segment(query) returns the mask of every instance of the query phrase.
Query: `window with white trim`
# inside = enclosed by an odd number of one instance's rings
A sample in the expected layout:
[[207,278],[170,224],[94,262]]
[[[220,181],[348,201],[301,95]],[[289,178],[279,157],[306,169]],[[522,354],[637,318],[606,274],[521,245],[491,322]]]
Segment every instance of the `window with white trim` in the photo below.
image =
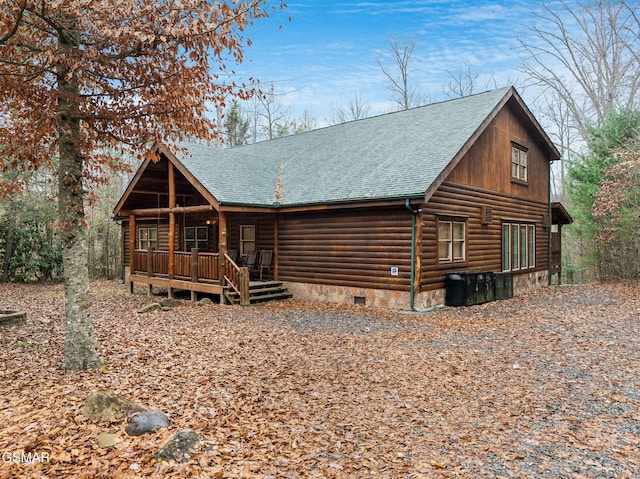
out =
[[246,255],[250,251],[256,250],[256,240],[255,225],[240,225],[240,255],[242,256]]
[[157,227],[138,227],[138,249],[147,250],[151,248],[156,249],[158,245],[157,236]]
[[208,247],[208,226],[198,226],[194,227],[184,227],[184,251],[189,252],[194,248],[198,248],[199,251],[207,251]]
[[466,258],[466,224],[464,221],[444,220],[438,220],[438,257],[440,262],[463,262]]
[[512,179],[521,181],[526,182],[528,181],[528,157],[526,148],[525,148],[514,143],[512,143],[511,148],[511,157]]
[[503,271],[516,271],[526,269],[534,268],[536,264],[536,248],[535,225],[524,223],[502,223],[502,267]]

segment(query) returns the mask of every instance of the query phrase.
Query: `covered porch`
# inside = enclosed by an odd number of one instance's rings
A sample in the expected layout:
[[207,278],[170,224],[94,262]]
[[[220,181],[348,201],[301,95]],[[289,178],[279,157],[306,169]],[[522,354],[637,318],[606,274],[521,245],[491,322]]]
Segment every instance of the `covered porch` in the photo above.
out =
[[[154,287],[166,289],[169,297],[173,297],[175,290],[190,291],[192,300],[196,300],[196,293],[220,295],[220,302],[245,305],[261,300],[285,297],[286,290],[272,281],[276,276],[272,250],[256,250],[257,245],[264,246],[265,240],[259,242],[256,234],[255,215],[234,214],[231,221],[227,221],[228,215],[223,212],[211,211],[204,215],[185,211],[189,207],[176,207],[168,213],[162,209],[155,209],[156,218],[148,219],[146,211],[132,211],[128,218],[127,238],[128,280],[132,293],[136,283],[146,285],[150,295]],[[247,263],[247,257],[254,259],[251,263]],[[172,215],[181,217],[172,219]]]
[[[257,289],[259,281],[251,281],[252,267],[243,263],[250,252],[271,250],[269,261],[275,263],[275,216],[272,211],[223,206],[187,171],[160,152],[160,157],[156,162],[148,158],[133,179],[115,210],[116,218],[123,223],[123,257],[131,292],[136,284],[147,285],[150,294],[154,287],[166,289],[170,297],[178,290],[190,291],[193,300],[200,293],[219,295],[222,303],[227,299],[238,304],[249,304],[254,296],[252,290]],[[275,264],[269,264],[260,279],[271,279],[277,277]]]

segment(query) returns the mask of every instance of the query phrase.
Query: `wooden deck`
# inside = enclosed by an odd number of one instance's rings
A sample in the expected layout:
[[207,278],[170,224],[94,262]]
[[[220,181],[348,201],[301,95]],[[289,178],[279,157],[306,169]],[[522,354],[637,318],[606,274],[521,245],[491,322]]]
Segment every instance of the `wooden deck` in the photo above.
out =
[[219,253],[201,253],[194,249],[190,252],[177,251],[174,255],[175,268],[173,276],[169,275],[169,251],[152,250],[134,250],[133,264],[128,278],[132,289],[135,283],[146,284],[151,292],[153,287],[167,288],[171,297],[174,289],[205,293],[222,295],[224,288],[221,278],[220,257]]
[[149,293],[153,293],[153,287],[166,288],[171,298],[174,290],[190,291],[194,300],[197,292],[220,295],[221,303],[227,301],[233,304],[247,305],[268,300],[290,298],[291,294],[280,282],[250,281],[250,273],[248,268],[239,266],[226,254],[199,252],[196,248],[189,252],[175,252],[173,256],[173,267],[169,267],[171,259],[169,251],[149,249],[151,250],[134,250],[132,266],[128,276],[131,293],[136,283],[147,285]]

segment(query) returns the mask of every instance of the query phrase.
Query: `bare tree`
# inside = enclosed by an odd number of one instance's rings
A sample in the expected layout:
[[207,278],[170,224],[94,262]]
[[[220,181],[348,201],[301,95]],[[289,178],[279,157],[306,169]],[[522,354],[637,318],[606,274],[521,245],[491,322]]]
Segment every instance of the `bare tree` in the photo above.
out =
[[538,107],[539,116],[542,122],[553,125],[553,128],[547,129],[550,138],[558,148],[561,154],[559,162],[552,167],[552,194],[554,199],[565,203],[567,199],[564,187],[568,167],[575,159],[579,157],[580,137],[575,128],[572,128],[572,122],[571,113],[566,105],[555,91],[551,91],[540,98],[535,102]]
[[419,84],[412,84],[412,79],[414,75],[419,69],[413,68],[414,60],[413,56],[416,43],[416,37],[410,37],[402,40],[392,37],[390,41],[391,45],[391,54],[393,62],[393,67],[386,66],[379,54],[376,60],[383,73],[388,81],[388,89],[391,91],[393,100],[396,104],[398,110],[405,110],[420,105],[424,97],[419,90]]
[[316,117],[312,115],[309,111],[305,109],[303,113],[296,122],[296,127],[294,133],[301,133],[306,131],[310,131],[316,129],[318,124]]
[[273,139],[283,135],[282,130],[284,125],[288,125],[291,121],[291,117],[289,107],[282,102],[281,97],[286,94],[277,93],[272,83],[268,91],[255,95],[252,99],[252,118],[253,138],[255,142],[265,139]]
[[640,85],[640,65],[639,61],[640,41],[638,27],[637,4],[625,1],[558,1],[543,1],[540,12],[534,13],[539,22],[531,26],[519,39],[521,45],[530,56],[522,68],[523,72],[537,85],[556,94],[566,108],[571,122],[571,127],[576,129],[581,139],[586,138],[587,125],[601,125],[610,110],[638,107],[637,92]]
[[500,86],[510,86],[518,83],[518,78],[512,78],[510,74],[505,80],[499,82],[493,74],[489,76],[481,75],[477,72],[474,72],[469,62],[466,62],[459,67],[458,71],[447,70],[448,81],[443,84],[442,88],[445,95],[450,99],[454,99],[497,88]]
[[333,124],[338,124],[365,118],[370,115],[370,107],[368,103],[363,100],[361,92],[355,94],[346,107],[339,105],[333,104],[331,108],[331,118],[330,122]]
[[463,66],[460,66],[458,72],[452,72],[451,70],[447,70],[448,81],[443,86],[443,91],[447,97],[451,99],[458,98],[470,95],[477,91],[479,74],[472,72],[471,66],[469,62],[465,62]]

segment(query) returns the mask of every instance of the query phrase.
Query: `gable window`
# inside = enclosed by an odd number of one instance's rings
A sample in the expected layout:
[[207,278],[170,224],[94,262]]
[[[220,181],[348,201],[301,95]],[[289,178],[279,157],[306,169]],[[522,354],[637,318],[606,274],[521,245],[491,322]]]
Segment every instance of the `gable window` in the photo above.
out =
[[256,250],[256,242],[255,225],[240,225],[240,255],[242,256],[246,255],[250,251]]
[[502,223],[502,267],[503,271],[516,271],[535,267],[536,261],[535,248],[536,244],[535,233],[535,224]]
[[208,242],[208,228],[205,226],[199,226],[195,227],[184,227],[184,245],[185,251],[190,252],[192,248],[196,248],[201,251],[206,251]]
[[528,181],[528,163],[527,150],[523,147],[516,144],[511,144],[511,159],[512,179],[521,181],[526,182]]
[[158,244],[157,239],[157,227],[139,227],[138,230],[138,249],[147,250],[152,248],[156,249]]
[[438,257],[440,262],[461,262],[465,260],[466,256],[466,224],[464,221],[444,220],[438,220]]

